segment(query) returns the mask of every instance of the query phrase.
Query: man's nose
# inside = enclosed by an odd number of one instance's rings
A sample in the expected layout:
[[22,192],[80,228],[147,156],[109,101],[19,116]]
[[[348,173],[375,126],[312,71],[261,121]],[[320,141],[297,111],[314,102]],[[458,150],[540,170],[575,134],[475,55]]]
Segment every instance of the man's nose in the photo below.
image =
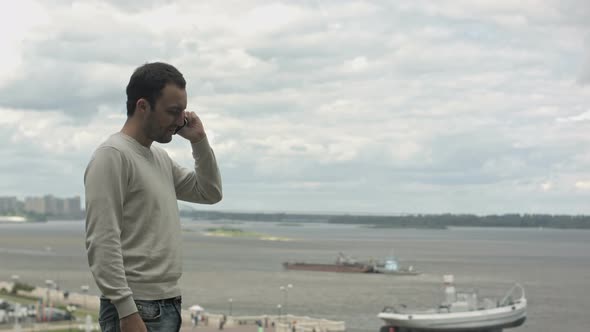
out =
[[186,115],[185,111],[182,111],[179,115],[176,120],[176,125],[179,126],[185,125],[184,124],[184,120],[185,122]]

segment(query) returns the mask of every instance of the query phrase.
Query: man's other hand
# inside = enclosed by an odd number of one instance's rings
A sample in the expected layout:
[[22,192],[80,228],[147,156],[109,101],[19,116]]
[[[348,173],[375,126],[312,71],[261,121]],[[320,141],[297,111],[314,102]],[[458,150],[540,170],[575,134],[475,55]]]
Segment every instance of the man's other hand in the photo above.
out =
[[147,332],[147,328],[146,328],[145,324],[138,313],[137,312],[121,319],[120,320],[120,326],[121,332]]

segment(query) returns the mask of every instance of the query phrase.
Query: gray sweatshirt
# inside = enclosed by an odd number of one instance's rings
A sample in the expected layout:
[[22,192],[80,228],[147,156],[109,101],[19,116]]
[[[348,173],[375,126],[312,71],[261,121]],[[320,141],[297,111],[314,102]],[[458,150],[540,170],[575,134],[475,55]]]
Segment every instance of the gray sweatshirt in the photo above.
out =
[[221,179],[215,157],[206,137],[197,143],[191,144],[195,165],[195,170],[183,168],[171,159],[164,150],[155,146],[145,147],[129,136],[119,132],[111,136],[95,150],[84,175],[86,215],[86,246],[90,269],[100,290],[116,306],[120,319],[137,311],[134,300],[149,300],[164,299],[179,296],[180,290],[177,283],[182,273],[181,231],[177,199],[196,203],[213,204],[220,201],[222,197]]

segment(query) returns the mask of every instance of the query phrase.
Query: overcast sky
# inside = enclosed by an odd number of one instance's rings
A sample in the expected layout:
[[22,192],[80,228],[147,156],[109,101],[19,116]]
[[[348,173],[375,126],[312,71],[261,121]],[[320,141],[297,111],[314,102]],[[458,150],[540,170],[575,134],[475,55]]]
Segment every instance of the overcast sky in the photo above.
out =
[[[586,0],[515,0],[285,1],[65,1],[0,1],[0,196],[55,195],[61,197],[84,195],[83,172],[96,146],[121,127],[125,120],[125,87],[134,68],[148,61],[166,61],[176,66],[187,78],[188,108],[201,116],[222,170],[224,200],[216,206],[189,205],[197,209],[306,212],[391,213],[590,213],[590,2]],[[176,136],[172,143],[162,146],[183,165],[192,167],[189,143]]]

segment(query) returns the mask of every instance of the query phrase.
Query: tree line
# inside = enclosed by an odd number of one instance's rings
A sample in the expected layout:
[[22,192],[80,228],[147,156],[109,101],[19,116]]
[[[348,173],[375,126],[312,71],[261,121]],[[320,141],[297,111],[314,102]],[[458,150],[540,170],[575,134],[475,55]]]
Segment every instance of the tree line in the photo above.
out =
[[582,215],[520,214],[504,214],[479,216],[472,214],[413,214],[377,216],[371,215],[335,215],[311,214],[226,212],[214,211],[182,210],[180,216],[201,220],[213,220],[275,222],[284,222],[295,223],[299,222],[316,223],[355,224],[378,228],[420,228],[443,229],[450,227],[502,227],[580,229],[590,229],[590,216]]

